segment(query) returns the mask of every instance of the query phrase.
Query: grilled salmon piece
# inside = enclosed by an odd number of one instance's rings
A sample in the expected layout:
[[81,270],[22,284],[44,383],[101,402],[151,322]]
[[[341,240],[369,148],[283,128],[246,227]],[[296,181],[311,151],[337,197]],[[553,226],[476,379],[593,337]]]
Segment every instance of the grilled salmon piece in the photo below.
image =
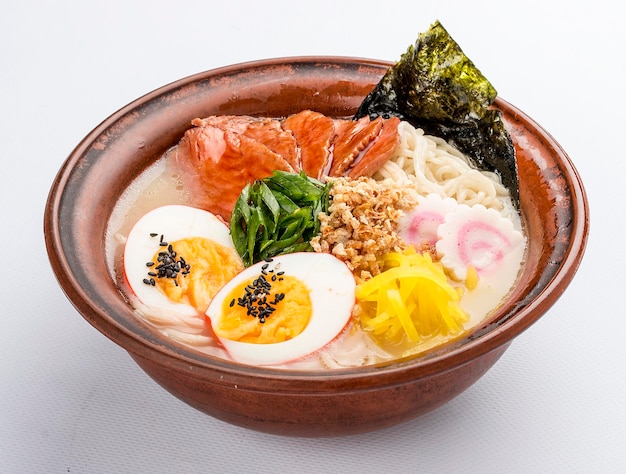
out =
[[192,125],[200,127],[210,125],[248,137],[265,145],[275,153],[281,156],[297,171],[301,170],[300,159],[300,155],[298,145],[292,133],[283,129],[279,120],[268,118],[260,118],[249,116],[245,116],[224,115],[222,116],[212,116],[201,119],[197,118],[192,121]]
[[396,118],[388,119],[364,117],[357,121],[329,118],[318,112],[307,110],[281,120],[277,119],[227,115],[193,119],[193,127],[186,132],[177,147],[174,155],[183,182],[188,188],[192,197],[192,204],[214,213],[228,222],[236,201],[246,184],[269,176],[276,170],[295,172],[303,171],[309,176],[322,180],[327,176],[348,176],[354,178],[361,176],[371,176],[394,152],[398,144],[397,128],[400,121]]
[[398,127],[400,120],[396,117],[392,117],[382,122],[382,127],[378,135],[364,152],[352,162],[351,166],[346,173],[349,178],[357,178],[363,176],[371,177],[394,153],[399,143]]
[[335,135],[335,125],[333,119],[320,113],[309,110],[306,110],[290,116],[282,120],[282,128],[292,134],[296,141],[300,150],[301,168],[307,175],[320,180],[328,171],[330,163],[330,147]]
[[174,157],[181,171],[181,178],[190,191],[193,204],[203,208],[221,217],[228,223],[236,201],[246,184],[269,176],[276,170],[294,172],[293,168],[284,158],[256,139],[211,125],[203,125],[189,129],[178,144]]
[[351,166],[353,162],[371,143],[379,134],[382,127],[382,118],[379,117],[372,121],[368,118],[370,117],[366,116],[356,121],[350,120],[335,120],[335,127],[336,135],[334,139],[332,151],[332,162],[328,176],[343,176]]

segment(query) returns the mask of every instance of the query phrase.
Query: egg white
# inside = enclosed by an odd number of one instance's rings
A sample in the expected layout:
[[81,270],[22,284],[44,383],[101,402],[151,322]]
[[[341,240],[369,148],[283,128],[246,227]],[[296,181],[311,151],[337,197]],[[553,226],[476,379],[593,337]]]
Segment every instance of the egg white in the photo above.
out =
[[[309,323],[299,335],[287,341],[268,344],[260,344],[235,341],[224,338],[218,338],[221,343],[232,359],[238,362],[251,365],[281,365],[307,356],[322,348],[339,335],[349,322],[355,301],[355,281],[352,273],[345,264],[330,254],[303,252],[273,257],[268,270],[272,268],[276,271],[283,271],[288,275],[299,279],[309,288],[312,308],[312,313]],[[268,262],[263,261],[247,268],[226,284],[213,299],[207,310],[206,314],[212,326],[217,327],[221,319],[224,300],[236,286],[261,274],[261,267]]]
[[[124,268],[128,284],[135,295],[148,309],[154,308],[169,311],[181,316],[194,316],[198,314],[197,310],[190,305],[172,301],[165,294],[154,287],[143,282],[150,268],[145,265],[152,259],[155,254],[164,249],[159,244],[161,234],[166,242],[171,242],[192,237],[201,237],[210,239],[226,247],[235,249],[227,226],[213,214],[207,211],[183,205],[166,205],[150,211],[140,218],[130,231],[124,248]],[[150,233],[157,233],[157,237],[151,237]]]

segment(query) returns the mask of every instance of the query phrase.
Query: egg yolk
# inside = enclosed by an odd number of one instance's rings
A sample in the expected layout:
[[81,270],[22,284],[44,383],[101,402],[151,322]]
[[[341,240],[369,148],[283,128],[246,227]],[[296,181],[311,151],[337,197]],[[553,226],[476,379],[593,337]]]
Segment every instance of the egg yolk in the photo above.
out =
[[312,315],[312,306],[309,290],[303,282],[297,278],[287,275],[278,277],[261,275],[256,279],[244,281],[233,289],[224,301],[221,317],[218,324],[213,328],[218,337],[235,341],[262,344],[278,343],[292,339],[301,333],[307,325]]
[[212,299],[226,283],[243,270],[243,263],[235,250],[222,245],[210,239],[199,237],[192,237],[173,242],[153,257],[153,272],[158,273],[159,278],[155,278],[155,286],[165,293],[171,301],[189,304],[202,313],[205,312]]

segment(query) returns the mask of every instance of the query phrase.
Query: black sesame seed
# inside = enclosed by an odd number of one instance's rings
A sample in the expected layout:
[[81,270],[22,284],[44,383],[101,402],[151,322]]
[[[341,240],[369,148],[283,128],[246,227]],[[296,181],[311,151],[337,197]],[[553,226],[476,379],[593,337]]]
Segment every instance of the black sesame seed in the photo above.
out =
[[[178,256],[177,252],[173,248],[173,246],[164,240],[164,235],[161,233],[160,238],[159,245],[167,248],[164,250],[159,252],[157,256],[158,265],[155,266],[155,262],[147,262],[145,266],[154,267],[152,271],[148,272],[149,277],[167,278],[174,279],[174,285],[179,286],[177,278],[181,274],[185,276],[190,273],[191,267],[183,257]],[[154,286],[155,284],[154,278],[150,278],[148,283]],[[154,237],[159,234],[149,234]]]
[[[276,311],[276,305],[285,298],[285,293],[271,294],[272,284],[265,278],[267,265],[261,266],[261,273],[248,285],[244,289],[243,295],[236,299],[237,305],[246,309],[246,315],[257,318],[260,324],[265,323],[268,317]],[[273,270],[269,270],[272,275],[271,281],[275,281],[277,277],[273,274]],[[231,307],[235,305],[235,298],[230,303]]]

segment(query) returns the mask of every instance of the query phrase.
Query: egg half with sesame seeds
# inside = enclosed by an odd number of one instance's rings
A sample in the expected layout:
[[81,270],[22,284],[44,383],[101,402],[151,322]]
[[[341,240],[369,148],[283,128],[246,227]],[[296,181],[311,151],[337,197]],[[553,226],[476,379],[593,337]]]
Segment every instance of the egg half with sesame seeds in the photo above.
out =
[[298,252],[278,256],[248,267],[227,283],[216,295],[209,306],[206,314],[215,335],[233,360],[250,365],[269,366],[280,365],[303,358],[321,349],[338,336],[349,323],[355,302],[355,281],[352,273],[345,264],[330,254],[307,252]]
[[210,212],[185,205],[167,205],[151,210],[139,219],[132,228],[126,240],[123,258],[126,279],[133,293],[146,308],[170,312],[183,317],[203,315],[213,298],[224,284],[243,270],[243,263],[233,245],[227,225]]

